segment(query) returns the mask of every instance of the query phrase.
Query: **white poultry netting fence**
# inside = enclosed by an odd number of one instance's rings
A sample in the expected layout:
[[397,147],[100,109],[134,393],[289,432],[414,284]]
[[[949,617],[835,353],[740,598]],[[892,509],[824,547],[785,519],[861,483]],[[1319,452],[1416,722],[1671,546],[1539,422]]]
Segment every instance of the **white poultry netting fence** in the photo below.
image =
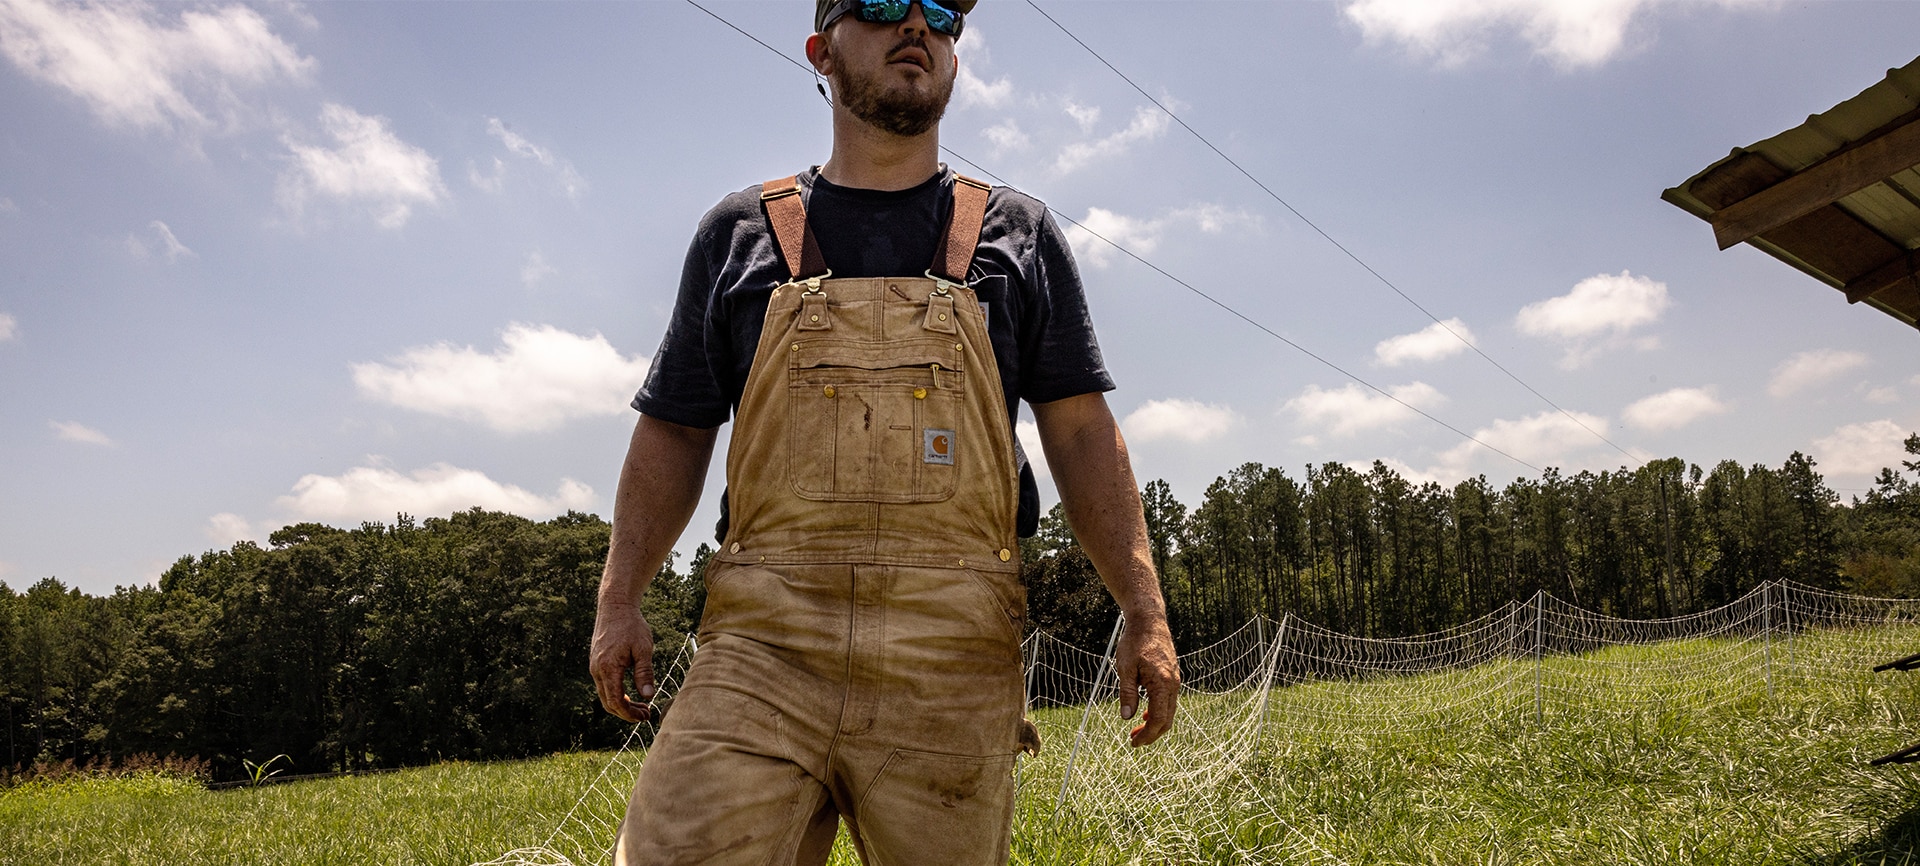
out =
[[[1116,713],[1116,679],[1110,655],[1076,648],[1037,632],[1025,642],[1030,713],[1046,744],[1040,757],[1020,763],[1015,837],[1028,862],[1045,863],[1118,837],[1134,840],[1126,855],[1133,862],[1342,862],[1315,842],[1321,830],[1269,802],[1262,751],[1364,736],[1445,737],[1449,731],[1493,723],[1550,726],[1578,714],[1705,713],[1769,698],[1780,690],[1868,683],[1873,665],[1920,651],[1920,601],[1854,597],[1785,582],[1769,582],[1727,605],[1695,614],[1658,620],[1624,620],[1597,614],[1545,594],[1443,632],[1389,640],[1336,633],[1293,617],[1258,619],[1213,645],[1188,651],[1180,659],[1184,680],[1177,729],[1152,749],[1128,749],[1126,723]],[[613,755],[579,800],[539,845],[510,852],[486,864],[608,864],[612,840],[652,729],[643,723]],[[662,701],[668,700],[689,657],[682,655],[663,676]],[[833,862],[855,863],[844,844]]]

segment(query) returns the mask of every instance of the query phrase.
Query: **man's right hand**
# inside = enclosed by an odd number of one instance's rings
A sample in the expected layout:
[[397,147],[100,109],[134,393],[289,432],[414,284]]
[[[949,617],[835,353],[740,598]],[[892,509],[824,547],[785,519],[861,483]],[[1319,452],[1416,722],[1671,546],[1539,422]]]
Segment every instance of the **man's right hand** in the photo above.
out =
[[[629,722],[641,722],[651,718],[647,703],[655,696],[657,689],[652,663],[654,640],[651,630],[637,606],[629,604],[608,604],[603,601],[598,608],[590,653],[590,669],[600,701],[607,711]],[[626,685],[629,672],[640,700],[636,702],[627,694]]]

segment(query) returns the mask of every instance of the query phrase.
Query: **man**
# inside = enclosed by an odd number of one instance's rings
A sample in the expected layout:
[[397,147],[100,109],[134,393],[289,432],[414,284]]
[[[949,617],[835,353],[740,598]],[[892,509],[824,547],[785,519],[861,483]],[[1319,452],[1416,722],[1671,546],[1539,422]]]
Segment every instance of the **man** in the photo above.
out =
[[709,568],[700,649],[645,761],[618,838],[616,862],[639,864],[824,864],[842,819],[866,863],[890,864],[1004,863],[1009,853],[1015,756],[1039,745],[1024,714],[1019,642],[1025,610],[1016,536],[1037,522],[1037,494],[1012,431],[1020,398],[1030,402],[1071,525],[1127,619],[1117,655],[1122,714],[1130,719],[1144,690],[1148,709],[1130,742],[1146,746],[1172,725],[1179,675],[1131,467],[1103,392],[1110,389],[1067,244],[1039,201],[955,175],[938,162],[938,125],[958,72],[954,45],[976,0],[819,0],[806,54],[833,91],[833,152],[822,167],[730,195],[704,217],[687,258],[673,320],[634,405],[641,413],[620,478],[590,668],[604,707],[629,722],[643,719],[655,690],[651,634],[638,601],[695,509],[719,426],[734,414],[719,551]]

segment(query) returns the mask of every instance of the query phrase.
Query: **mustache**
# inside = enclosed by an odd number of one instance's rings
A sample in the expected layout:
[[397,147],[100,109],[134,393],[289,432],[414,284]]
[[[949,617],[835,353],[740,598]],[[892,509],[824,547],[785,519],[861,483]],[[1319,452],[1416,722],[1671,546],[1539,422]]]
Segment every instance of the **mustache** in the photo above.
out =
[[886,56],[889,62],[898,57],[900,53],[910,48],[918,48],[926,58],[928,66],[933,66],[933,54],[927,47],[925,36],[909,36],[904,38],[891,49]]

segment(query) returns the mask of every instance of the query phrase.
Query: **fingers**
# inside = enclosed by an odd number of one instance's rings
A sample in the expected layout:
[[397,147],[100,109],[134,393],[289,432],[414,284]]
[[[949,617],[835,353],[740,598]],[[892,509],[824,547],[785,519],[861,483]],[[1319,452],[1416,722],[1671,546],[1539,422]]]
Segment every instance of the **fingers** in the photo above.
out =
[[648,718],[649,712],[645,704],[633,701],[626,693],[625,682],[629,669],[633,669],[638,680],[640,668],[645,667],[647,680],[643,696],[650,699],[652,688],[650,663],[643,665],[634,665],[631,656],[622,657],[611,656],[604,660],[596,660],[591,671],[598,697],[603,708],[610,713],[629,722],[641,722]]
[[635,690],[642,702],[650,702],[657,692],[657,685],[652,665],[651,652],[639,659],[637,663],[632,666],[632,674]]
[[1116,658],[1116,666],[1118,677],[1118,686],[1119,708],[1122,719],[1132,719],[1136,713],[1140,692],[1140,685],[1138,678],[1140,668],[1137,657],[1132,653],[1123,649]]
[[1130,733],[1129,742],[1131,747],[1142,747],[1150,744],[1170,730],[1176,711],[1178,696],[1177,676],[1170,681],[1165,679],[1146,685],[1148,705],[1141,724]]
[[[602,607],[598,612],[590,650],[590,671],[600,703],[606,711],[624,720],[635,723],[647,720],[652,715],[647,705],[658,691],[652,664],[653,644],[651,630],[636,610]],[[627,693],[626,685],[629,674],[640,700],[635,702]]]

